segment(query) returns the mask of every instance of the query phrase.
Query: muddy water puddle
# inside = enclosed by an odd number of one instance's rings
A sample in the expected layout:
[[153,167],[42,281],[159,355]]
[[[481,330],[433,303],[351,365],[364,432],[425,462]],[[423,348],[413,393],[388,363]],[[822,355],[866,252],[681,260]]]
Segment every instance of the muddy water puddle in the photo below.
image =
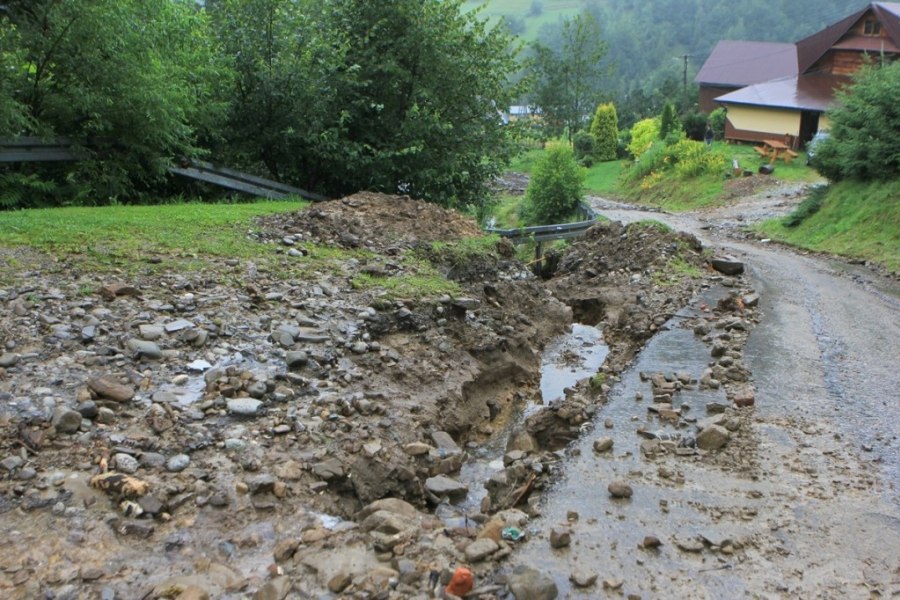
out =
[[563,397],[566,389],[596,374],[608,354],[608,348],[603,341],[602,332],[595,327],[575,323],[569,333],[561,336],[548,345],[542,357],[540,392],[540,401],[530,402],[510,418],[507,425],[487,442],[469,451],[470,459],[463,465],[458,479],[469,487],[469,492],[465,500],[452,507],[439,507],[437,512],[450,526],[466,526],[465,513],[476,512],[482,500],[487,494],[483,484],[494,474],[504,468],[503,459],[510,434],[522,425],[526,417],[548,404]]

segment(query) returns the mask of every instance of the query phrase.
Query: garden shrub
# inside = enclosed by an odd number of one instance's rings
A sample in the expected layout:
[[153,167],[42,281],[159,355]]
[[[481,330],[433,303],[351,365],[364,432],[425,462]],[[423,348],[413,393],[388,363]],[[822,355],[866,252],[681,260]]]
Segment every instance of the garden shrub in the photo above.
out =
[[615,106],[611,103],[598,105],[591,124],[590,130],[595,140],[596,145],[595,156],[598,161],[610,161],[616,159],[619,133],[618,130],[618,118]]
[[659,118],[649,118],[636,122],[631,130],[631,140],[627,147],[632,156],[637,160],[644,154],[659,137],[660,129],[660,122]]
[[585,175],[585,170],[577,164],[573,150],[568,144],[561,142],[549,142],[544,153],[534,165],[523,208],[523,219],[529,225],[561,223],[573,214],[582,196],[582,188]]

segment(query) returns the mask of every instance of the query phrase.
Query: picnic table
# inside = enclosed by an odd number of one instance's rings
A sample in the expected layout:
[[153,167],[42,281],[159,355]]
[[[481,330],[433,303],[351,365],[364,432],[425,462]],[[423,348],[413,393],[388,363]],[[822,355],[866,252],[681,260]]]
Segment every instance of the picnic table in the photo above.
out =
[[777,159],[782,158],[788,164],[797,156],[796,152],[792,151],[790,147],[782,141],[773,139],[764,139],[762,148],[758,146],[754,149],[762,156],[770,159],[770,164],[774,164]]

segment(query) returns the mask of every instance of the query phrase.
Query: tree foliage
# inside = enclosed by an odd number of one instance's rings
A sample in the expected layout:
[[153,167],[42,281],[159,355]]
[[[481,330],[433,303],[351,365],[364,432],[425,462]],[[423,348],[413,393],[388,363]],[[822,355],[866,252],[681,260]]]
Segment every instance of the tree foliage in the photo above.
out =
[[0,38],[17,40],[17,47],[11,51],[3,45],[0,88],[13,91],[11,97],[2,101],[2,135],[68,136],[77,144],[84,159],[65,172],[54,166],[22,166],[47,178],[64,178],[68,202],[114,201],[130,197],[161,180],[169,159],[176,154],[192,154],[199,151],[198,138],[215,130],[218,125],[213,90],[223,77],[211,37],[206,33],[206,20],[194,3],[186,0],[145,0],[141,2],[120,2],[116,0],[15,0],[8,2],[8,18],[0,20]]
[[856,76],[852,85],[838,94],[839,106],[830,113],[831,121],[830,136],[818,145],[815,164],[820,173],[832,181],[849,179],[864,181],[886,181],[900,178],[900,111],[897,106],[900,95],[900,61],[878,67],[866,67]]
[[548,142],[545,152],[534,165],[524,204],[524,218],[528,224],[550,224],[563,222],[573,215],[582,197],[582,190],[585,174],[585,170],[577,164],[572,147],[567,142]]
[[618,126],[618,118],[615,106],[611,103],[597,105],[591,125],[590,130],[596,141],[595,146],[595,155],[598,161],[610,161],[617,159],[617,148],[619,135]]
[[635,159],[639,159],[651,146],[660,136],[660,119],[657,117],[640,120],[631,128],[631,140],[628,146],[628,150]]
[[591,13],[585,13],[563,21],[554,39],[532,44],[533,59],[530,64],[530,73],[534,82],[533,103],[541,108],[552,133],[558,134],[567,129],[572,134],[582,128],[598,98],[602,81],[607,69],[602,60],[609,49],[601,37],[599,23]]

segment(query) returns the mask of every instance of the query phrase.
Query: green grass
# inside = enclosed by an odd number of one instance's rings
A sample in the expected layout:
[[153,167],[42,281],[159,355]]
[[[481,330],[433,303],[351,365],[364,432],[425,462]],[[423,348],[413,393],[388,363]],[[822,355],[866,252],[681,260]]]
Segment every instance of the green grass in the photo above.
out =
[[380,276],[367,273],[358,273],[351,282],[355,289],[366,290],[372,290],[389,300],[398,299],[418,299],[428,297],[436,297],[446,294],[457,297],[461,292],[458,284],[445,278],[437,269],[425,259],[419,259],[406,255],[403,260],[404,272],[398,275]]
[[500,197],[498,202],[491,208],[490,215],[495,218],[495,227],[502,229],[514,229],[522,226],[519,211],[521,204],[524,199],[524,195],[517,195],[505,194]]
[[508,169],[510,172],[518,172],[530,174],[535,162],[544,152],[543,148],[531,148],[519,154],[513,159]]
[[[541,0],[542,10],[541,14],[533,16],[528,14],[532,5],[532,0],[490,0],[487,7],[482,11],[481,16],[493,24],[499,21],[500,17],[506,16],[522,18],[525,25],[525,30],[519,37],[527,42],[535,40],[540,29],[545,24],[557,22],[559,19],[573,17],[582,12],[587,2],[583,0]],[[487,0],[469,0],[464,3],[464,10],[472,10],[485,4]]]
[[808,216],[797,227],[787,228],[782,219],[769,220],[758,226],[757,230],[767,237],[804,248],[872,261],[884,266],[893,273],[900,272],[900,181],[863,183],[847,181],[830,186],[819,210]]
[[296,202],[283,201],[240,204],[190,204],[147,206],[72,207],[0,212],[0,245],[9,247],[26,246],[58,256],[77,254],[100,254],[127,259],[136,259],[158,253],[201,256],[225,256],[242,257],[259,253],[259,244],[247,239],[245,235],[253,217],[275,213],[295,211],[306,205]]
[[625,161],[619,160],[614,161],[597,163],[588,169],[584,185],[586,190],[592,194],[612,196],[621,195],[622,191],[619,178],[623,165]]
[[[813,183],[822,180],[821,176],[811,167],[806,165],[806,152],[799,152],[797,157],[788,165],[782,159],[775,162],[774,176],[784,181]],[[712,149],[719,151],[729,159],[729,166],[732,159],[737,159],[742,168],[752,170],[755,174],[761,165],[768,163],[768,159],[765,159],[758,155],[751,144],[727,144],[723,142],[715,142]]]

